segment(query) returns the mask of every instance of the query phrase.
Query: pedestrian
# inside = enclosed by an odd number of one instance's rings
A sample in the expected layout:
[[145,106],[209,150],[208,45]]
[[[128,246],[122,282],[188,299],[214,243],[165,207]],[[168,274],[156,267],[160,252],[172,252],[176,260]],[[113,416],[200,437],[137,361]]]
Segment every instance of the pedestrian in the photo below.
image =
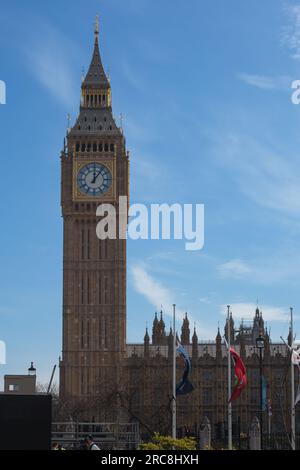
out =
[[85,441],[86,441],[88,448],[88,450],[100,450],[100,446],[99,448],[97,444],[95,444],[95,443],[92,435],[88,435]]

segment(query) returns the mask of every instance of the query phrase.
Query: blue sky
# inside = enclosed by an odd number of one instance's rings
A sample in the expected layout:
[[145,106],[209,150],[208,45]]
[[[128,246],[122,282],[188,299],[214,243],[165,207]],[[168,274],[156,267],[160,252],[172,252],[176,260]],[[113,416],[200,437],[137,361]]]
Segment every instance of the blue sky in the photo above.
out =
[[188,0],[184,5],[178,0],[121,0],[45,2],[16,0],[2,6],[0,21],[1,78],[7,85],[7,104],[0,106],[1,140],[1,199],[0,339],[7,343],[7,366],[1,366],[2,373],[22,373],[31,360],[36,362],[40,381],[47,381],[61,350],[62,222],[60,212],[60,168],[59,155],[67,125],[66,114],[70,113],[74,122],[79,106],[81,69],[88,67],[92,52],[94,15],[100,14],[100,43],[103,62],[111,77],[114,116],[124,115],[124,127],[131,156],[131,202],[205,203],[205,248],[197,253],[184,251],[184,241],[128,241],[128,341],[142,341],[146,323],[151,327],[154,311],[163,306],[168,327],[173,301],[178,305],[179,316],[186,310],[196,323],[199,339],[210,339],[216,335],[218,321],[223,328],[225,304],[231,304],[235,319],[252,318],[258,299],[274,340],[288,333],[288,307],[295,306],[295,331],[299,327],[300,223],[300,190],[299,145],[300,108],[291,103],[291,82],[300,78],[300,3],[277,0],[215,1]]

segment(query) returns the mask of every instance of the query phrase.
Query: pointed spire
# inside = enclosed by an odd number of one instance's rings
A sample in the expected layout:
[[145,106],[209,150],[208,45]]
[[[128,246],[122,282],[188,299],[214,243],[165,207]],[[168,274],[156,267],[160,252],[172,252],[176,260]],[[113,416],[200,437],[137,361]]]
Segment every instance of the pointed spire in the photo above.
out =
[[184,317],[182,326],[181,331],[181,342],[183,345],[187,345],[190,344],[190,335],[189,322],[187,313],[185,313],[185,317]]
[[148,332],[148,327],[146,327],[146,333],[145,331],[144,341],[145,343],[150,341],[149,335]]
[[110,85],[104,70],[101,59],[99,48],[99,19],[98,14],[96,17],[94,34],[95,36],[94,49],[92,59],[88,71],[82,84],[82,88],[94,88],[109,89]]
[[193,360],[196,360],[198,357],[198,337],[196,331],[196,324],[194,324],[194,332],[192,338],[192,356]]
[[217,341],[221,341],[222,338],[221,337],[219,323],[218,324],[218,329],[216,339]]
[[162,331],[162,333],[165,328],[165,324],[163,318],[163,312],[161,309],[160,314],[160,319],[159,324]]
[[[218,324],[218,329],[216,339],[216,358],[219,362],[222,358],[222,338],[220,332],[219,321]],[[226,331],[226,326],[225,329]],[[226,337],[227,339],[227,336]]]
[[196,331],[196,324],[194,324],[194,330],[192,338],[192,341],[193,343],[196,342],[198,343],[198,337]]

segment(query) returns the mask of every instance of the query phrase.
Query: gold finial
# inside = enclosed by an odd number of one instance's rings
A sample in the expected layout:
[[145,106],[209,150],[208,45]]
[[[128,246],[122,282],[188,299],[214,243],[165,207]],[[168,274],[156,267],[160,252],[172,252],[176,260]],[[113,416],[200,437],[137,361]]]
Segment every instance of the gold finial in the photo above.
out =
[[95,24],[95,37],[98,37],[99,33],[99,15],[96,15]]

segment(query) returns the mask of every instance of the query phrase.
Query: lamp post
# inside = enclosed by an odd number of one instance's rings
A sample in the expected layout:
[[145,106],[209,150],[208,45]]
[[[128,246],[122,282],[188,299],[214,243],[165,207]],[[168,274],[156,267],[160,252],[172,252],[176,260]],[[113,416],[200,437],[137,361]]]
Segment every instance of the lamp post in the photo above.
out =
[[260,332],[259,337],[256,338],[256,346],[259,350],[259,355],[260,375],[260,433],[261,447],[261,451],[263,448],[263,387],[262,360],[262,355],[265,344],[265,339],[264,337]]
[[31,362],[31,366],[28,369],[28,375],[35,376],[36,374],[36,368],[34,366],[33,362]]

